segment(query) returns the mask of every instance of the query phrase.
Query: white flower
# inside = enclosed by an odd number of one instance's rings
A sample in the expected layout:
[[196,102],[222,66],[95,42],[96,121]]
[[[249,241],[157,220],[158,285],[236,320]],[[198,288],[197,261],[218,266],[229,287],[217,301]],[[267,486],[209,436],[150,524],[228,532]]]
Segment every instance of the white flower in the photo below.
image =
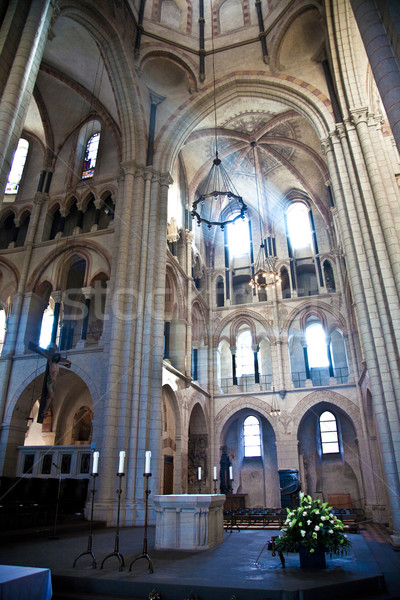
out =
[[316,515],[319,515],[320,513],[319,509],[318,511],[317,509],[315,512]]
[[321,516],[321,520],[324,521],[328,518],[324,516]]
[[307,525],[309,525],[313,522],[311,520],[307,520]]
[[321,528],[317,525],[314,527],[315,531],[319,531],[320,529]]
[[334,533],[333,530],[330,529],[329,532],[329,534],[333,534]]
[[307,511],[304,511],[303,514],[303,516],[307,516],[308,515]]
[[300,532],[303,538],[306,534],[306,531],[305,530],[301,530],[301,532]]

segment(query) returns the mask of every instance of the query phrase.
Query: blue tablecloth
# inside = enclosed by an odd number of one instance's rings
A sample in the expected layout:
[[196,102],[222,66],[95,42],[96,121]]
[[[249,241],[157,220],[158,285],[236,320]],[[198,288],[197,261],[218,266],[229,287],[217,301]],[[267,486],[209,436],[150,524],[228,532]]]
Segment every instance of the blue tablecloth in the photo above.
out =
[[4,565],[0,565],[0,600],[50,600],[52,596],[51,574],[49,569]]

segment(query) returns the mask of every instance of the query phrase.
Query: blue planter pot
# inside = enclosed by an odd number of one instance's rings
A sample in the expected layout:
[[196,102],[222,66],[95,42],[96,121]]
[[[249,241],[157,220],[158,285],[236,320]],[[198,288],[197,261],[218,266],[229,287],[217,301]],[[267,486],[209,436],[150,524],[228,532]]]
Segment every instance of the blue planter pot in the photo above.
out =
[[299,545],[300,568],[326,568],[325,550],[323,547],[319,548],[318,546],[313,553],[309,553],[309,549]]

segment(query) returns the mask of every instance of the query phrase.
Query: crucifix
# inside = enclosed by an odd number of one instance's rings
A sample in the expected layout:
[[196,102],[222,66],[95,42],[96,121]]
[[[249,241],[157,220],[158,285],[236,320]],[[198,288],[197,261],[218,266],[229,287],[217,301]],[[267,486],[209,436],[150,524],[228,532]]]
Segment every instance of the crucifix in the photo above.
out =
[[47,362],[41,397],[39,410],[37,420],[38,423],[43,423],[44,418],[54,398],[55,392],[56,382],[59,372],[60,365],[70,368],[71,363],[68,359],[61,356],[55,343],[49,345],[47,349],[44,349],[37,345],[31,342],[28,345],[29,349],[46,358]]

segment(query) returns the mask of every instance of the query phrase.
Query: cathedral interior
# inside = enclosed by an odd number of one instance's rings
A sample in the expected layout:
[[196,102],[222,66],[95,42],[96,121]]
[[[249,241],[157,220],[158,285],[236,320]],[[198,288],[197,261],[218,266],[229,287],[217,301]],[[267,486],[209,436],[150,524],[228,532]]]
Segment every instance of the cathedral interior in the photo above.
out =
[[[330,0],[6,0],[0,6],[0,181],[4,191],[0,212],[0,462],[2,500],[16,483],[40,495],[60,478],[85,500],[94,452],[99,452],[95,516],[112,526],[116,518],[115,484],[120,451],[125,452],[121,524],[143,525],[145,452],[151,451],[152,494],[223,493],[248,508],[291,506],[300,490],[338,506],[363,510],[366,518],[389,527],[394,545],[400,546],[400,260],[400,129],[399,11],[396,2]],[[363,18],[372,4],[375,28],[386,32],[379,47]],[[391,59],[398,67],[384,71]],[[155,521],[150,495],[150,523]]]

